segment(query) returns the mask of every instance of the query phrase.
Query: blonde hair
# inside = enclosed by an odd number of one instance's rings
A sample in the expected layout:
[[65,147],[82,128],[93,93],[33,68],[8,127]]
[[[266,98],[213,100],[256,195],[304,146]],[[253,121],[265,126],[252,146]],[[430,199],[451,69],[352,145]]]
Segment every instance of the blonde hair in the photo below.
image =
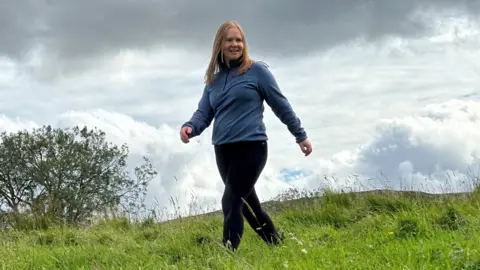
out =
[[241,63],[238,70],[239,74],[243,74],[245,72],[250,68],[254,61],[250,57],[248,52],[248,48],[244,32],[241,26],[237,22],[233,21],[226,21],[221,25],[217,31],[213,45],[211,59],[205,74],[205,82],[207,85],[213,82],[215,73],[220,70],[220,66],[219,59],[223,62],[223,56],[222,47],[224,43],[227,36],[228,30],[232,27],[237,27],[240,32],[242,39],[244,47],[243,52]]

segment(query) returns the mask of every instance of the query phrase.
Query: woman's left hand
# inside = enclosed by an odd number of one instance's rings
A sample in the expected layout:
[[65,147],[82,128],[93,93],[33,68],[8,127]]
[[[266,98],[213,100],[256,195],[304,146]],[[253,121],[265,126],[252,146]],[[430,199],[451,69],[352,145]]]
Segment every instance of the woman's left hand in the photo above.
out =
[[303,141],[299,143],[301,150],[307,157],[312,151],[312,146],[310,140],[308,138]]

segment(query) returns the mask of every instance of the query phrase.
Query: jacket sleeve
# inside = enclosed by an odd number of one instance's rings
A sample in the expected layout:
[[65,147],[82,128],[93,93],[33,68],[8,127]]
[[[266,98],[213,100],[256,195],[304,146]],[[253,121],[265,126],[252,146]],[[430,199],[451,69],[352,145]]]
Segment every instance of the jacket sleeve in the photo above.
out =
[[198,136],[208,127],[209,127],[214,117],[214,111],[210,104],[208,91],[206,87],[205,87],[201,98],[198,104],[197,110],[193,114],[190,120],[184,123],[181,127],[188,126],[192,128],[192,133],[190,134],[190,138]]
[[301,120],[297,116],[287,98],[282,93],[273,75],[269,70],[267,66],[262,64],[257,64],[258,79],[258,87],[266,102],[271,108],[275,115],[280,119],[282,123],[286,125],[291,134],[295,137],[297,143],[301,142],[307,138],[307,134],[301,124]]

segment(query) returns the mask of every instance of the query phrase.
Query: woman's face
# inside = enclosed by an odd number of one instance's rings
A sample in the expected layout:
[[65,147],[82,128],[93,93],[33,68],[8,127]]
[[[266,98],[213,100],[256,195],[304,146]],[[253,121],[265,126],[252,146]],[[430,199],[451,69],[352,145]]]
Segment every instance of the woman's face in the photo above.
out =
[[244,48],[243,40],[240,32],[238,28],[236,27],[232,27],[228,30],[226,38],[223,44],[223,52],[225,60],[225,61],[236,60],[240,58],[242,56]]

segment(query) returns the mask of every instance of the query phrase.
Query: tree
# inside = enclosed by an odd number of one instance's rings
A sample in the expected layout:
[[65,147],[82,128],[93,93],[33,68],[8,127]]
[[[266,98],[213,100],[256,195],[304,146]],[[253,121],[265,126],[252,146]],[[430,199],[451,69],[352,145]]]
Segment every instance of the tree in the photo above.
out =
[[157,173],[148,159],[144,158],[145,163],[134,169],[134,178],[127,170],[128,147],[124,144],[120,147],[107,142],[105,133],[98,129],[89,130],[85,127],[81,129],[77,126],[70,129],[53,128],[49,126],[44,126],[30,132],[25,130],[14,133],[1,132],[0,155],[0,202],[4,201],[10,212],[15,213],[28,213],[38,216],[45,216],[70,224],[85,221],[97,212],[120,207],[127,212],[144,207],[143,202],[149,182],[155,177]]

